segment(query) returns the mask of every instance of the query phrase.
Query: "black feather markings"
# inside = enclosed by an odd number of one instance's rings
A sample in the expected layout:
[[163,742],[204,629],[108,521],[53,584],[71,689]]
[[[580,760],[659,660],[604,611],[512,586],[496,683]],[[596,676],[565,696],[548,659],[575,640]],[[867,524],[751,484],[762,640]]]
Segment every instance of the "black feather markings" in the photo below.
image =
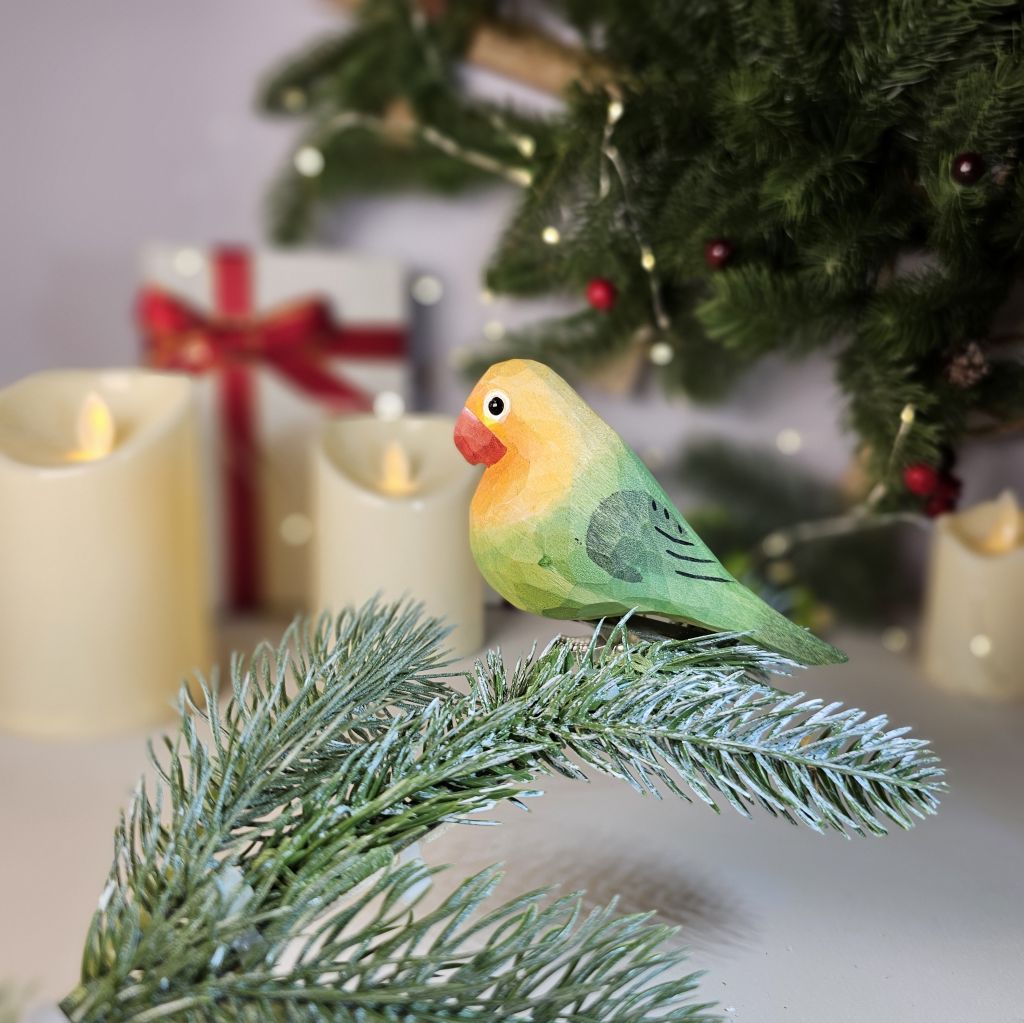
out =
[[676,569],[675,574],[688,578],[703,581],[709,581],[725,583],[735,582],[735,580],[723,577],[709,576],[684,571]]
[[681,554],[670,549],[666,549],[665,553],[671,557],[683,561],[707,564],[714,564],[716,559],[708,558],[704,558]]
[[695,546],[694,542],[683,538],[674,536],[658,526],[654,526],[655,531],[665,538],[674,543],[675,543],[687,546]]

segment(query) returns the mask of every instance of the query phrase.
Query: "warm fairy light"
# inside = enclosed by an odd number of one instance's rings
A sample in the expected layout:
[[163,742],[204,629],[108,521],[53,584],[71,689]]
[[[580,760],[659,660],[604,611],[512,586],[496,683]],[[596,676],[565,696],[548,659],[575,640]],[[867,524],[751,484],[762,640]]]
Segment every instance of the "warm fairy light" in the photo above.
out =
[[381,491],[390,496],[407,496],[416,490],[410,457],[404,447],[396,440],[391,440],[383,450],[380,486]]
[[374,397],[373,408],[374,413],[379,419],[390,420],[395,420],[401,417],[405,411],[405,401],[400,393],[389,391],[382,391]]
[[285,516],[282,520],[279,528],[280,536],[286,545],[296,547],[305,545],[312,539],[313,527],[310,517],[300,512],[294,512]]
[[609,104],[607,110],[607,120],[609,124],[615,124],[622,116],[624,112],[624,106],[622,102],[618,100],[612,100]]
[[556,227],[549,225],[543,229],[541,236],[543,241],[549,245],[555,245],[559,243],[561,237],[559,231]]
[[531,136],[525,135],[521,135],[516,138],[516,146],[519,151],[524,157],[529,158],[535,154],[536,148],[536,142]]
[[285,89],[281,95],[281,102],[285,109],[292,112],[299,111],[305,108],[307,100],[306,94],[304,90],[296,86],[292,86]]
[[313,146],[307,145],[300,148],[294,155],[293,161],[295,168],[300,175],[311,178],[316,177],[322,173],[325,165],[325,159],[321,151]]
[[674,352],[670,344],[664,341],[660,341],[653,344],[650,349],[649,358],[652,363],[659,366],[664,366],[671,362],[674,356]]
[[175,273],[182,277],[194,277],[202,270],[204,262],[204,255],[196,248],[182,248],[176,251],[172,259],[172,263]]
[[91,392],[86,396],[79,413],[76,430],[77,436],[77,447],[67,455],[71,461],[91,461],[100,459],[110,454],[113,449],[115,440],[115,425],[113,416],[108,405],[97,392]]
[[900,419],[903,424],[907,426],[911,425],[914,423],[916,412],[913,404],[907,404],[902,410],[900,414]]
[[780,431],[777,435],[775,441],[776,446],[780,453],[791,455],[796,453],[802,448],[803,442],[802,435],[795,429],[791,428],[787,428]]
[[486,323],[483,328],[483,333],[486,340],[493,342],[500,341],[504,336],[506,332],[504,324],[498,320],[491,320]]
[[980,659],[987,657],[991,654],[993,645],[990,637],[984,634],[976,634],[971,639],[969,643],[969,648],[972,655]]
[[1024,516],[1012,491],[1006,491],[996,501],[995,516],[988,531],[977,543],[977,550],[987,554],[1004,554],[1024,545]]
[[898,626],[893,626],[884,629],[881,635],[881,642],[884,649],[891,653],[902,653],[909,647],[909,635],[906,629]]
[[523,187],[529,187],[533,182],[533,176],[532,172],[524,168],[510,168],[506,175],[515,183]]
[[648,247],[644,246],[641,251],[641,265],[644,270],[650,272],[656,267],[656,260],[652,250]]
[[443,297],[444,291],[442,282],[435,275],[425,274],[416,278],[412,285],[411,292],[413,299],[420,305],[429,306],[437,304]]

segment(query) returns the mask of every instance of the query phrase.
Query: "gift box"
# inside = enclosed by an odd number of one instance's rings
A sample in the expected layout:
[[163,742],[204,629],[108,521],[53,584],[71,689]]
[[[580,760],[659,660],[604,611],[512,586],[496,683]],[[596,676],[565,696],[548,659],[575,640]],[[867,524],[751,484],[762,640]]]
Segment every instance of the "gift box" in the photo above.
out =
[[236,246],[197,248],[156,244],[144,248],[137,314],[147,365],[194,375],[198,385],[206,467],[207,512],[217,548],[210,560],[214,589],[225,605],[237,610],[263,607],[289,611],[302,607],[308,594],[310,543],[315,526],[310,514],[309,465],[311,439],[325,416],[346,412],[400,413],[410,398],[411,369],[407,354],[407,311],[404,275],[400,264],[385,258],[344,252],[252,250]]

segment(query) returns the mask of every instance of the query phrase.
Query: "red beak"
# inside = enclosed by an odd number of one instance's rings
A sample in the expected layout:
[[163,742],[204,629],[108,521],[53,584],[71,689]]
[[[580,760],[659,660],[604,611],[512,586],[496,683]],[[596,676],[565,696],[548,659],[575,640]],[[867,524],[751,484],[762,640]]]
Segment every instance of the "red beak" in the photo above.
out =
[[459,451],[470,464],[483,464],[491,467],[506,454],[506,447],[468,408],[464,408],[457,420],[454,433],[454,442]]

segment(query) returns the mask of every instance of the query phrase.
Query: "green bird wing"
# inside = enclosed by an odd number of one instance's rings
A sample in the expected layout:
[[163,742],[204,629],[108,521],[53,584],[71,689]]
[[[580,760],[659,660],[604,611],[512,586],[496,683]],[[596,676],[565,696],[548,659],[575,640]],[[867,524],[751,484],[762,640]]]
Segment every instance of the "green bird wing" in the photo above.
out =
[[652,476],[647,486],[641,477],[632,487],[616,490],[601,500],[590,516],[584,549],[589,560],[609,575],[608,591],[621,605],[716,630],[748,633],[755,641],[804,665],[844,662],[846,655],[784,617],[731,575],[668,500]]
[[746,602],[736,600],[736,593],[744,589],[726,570],[656,485],[642,488],[617,490],[601,500],[589,518],[585,546],[588,558],[621,585],[612,584],[625,604],[714,628],[740,629],[746,627]]

